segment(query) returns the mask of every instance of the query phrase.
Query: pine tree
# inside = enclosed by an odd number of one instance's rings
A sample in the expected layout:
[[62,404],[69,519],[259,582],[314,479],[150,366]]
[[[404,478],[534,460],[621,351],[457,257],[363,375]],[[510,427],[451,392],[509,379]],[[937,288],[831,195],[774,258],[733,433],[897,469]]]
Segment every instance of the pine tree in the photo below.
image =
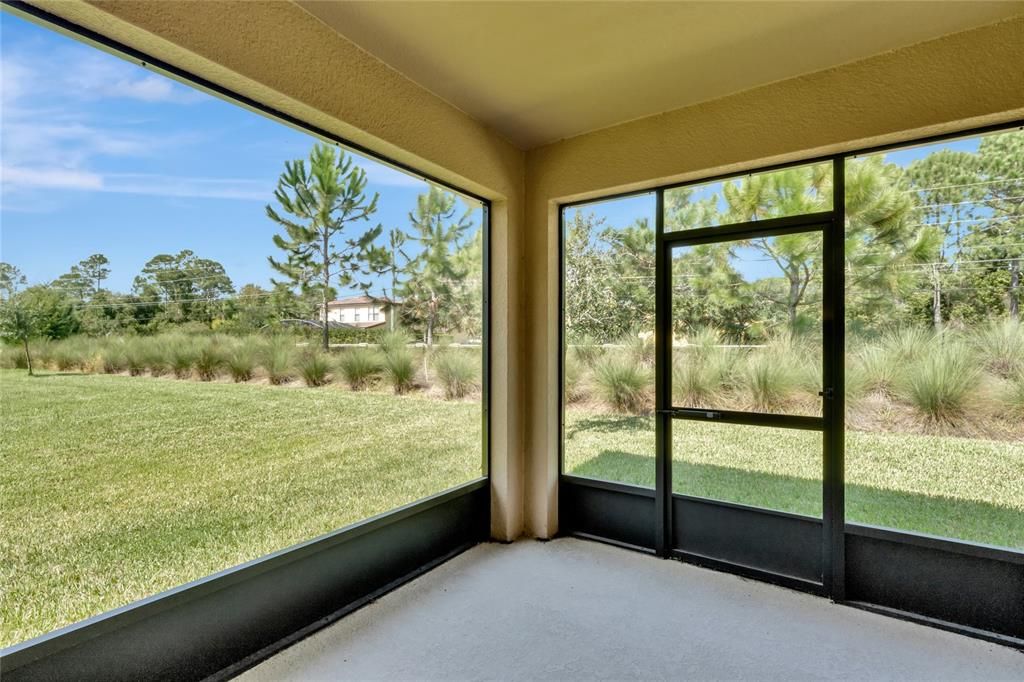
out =
[[317,143],[309,155],[309,166],[301,159],[285,163],[285,171],[281,174],[275,196],[285,216],[280,215],[270,204],[265,208],[268,217],[283,228],[284,235],[274,234],[273,243],[287,255],[284,261],[268,258],[272,267],[304,290],[316,289],[320,295],[323,348],[329,349],[328,305],[335,283],[342,287],[357,286],[365,291],[370,286],[359,278],[379,270],[386,257],[384,250],[372,244],[383,232],[380,224],[355,237],[345,234],[350,224],[367,221],[377,211],[378,193],[369,198],[366,193],[367,177],[363,169],[355,165],[351,157],[329,145]]

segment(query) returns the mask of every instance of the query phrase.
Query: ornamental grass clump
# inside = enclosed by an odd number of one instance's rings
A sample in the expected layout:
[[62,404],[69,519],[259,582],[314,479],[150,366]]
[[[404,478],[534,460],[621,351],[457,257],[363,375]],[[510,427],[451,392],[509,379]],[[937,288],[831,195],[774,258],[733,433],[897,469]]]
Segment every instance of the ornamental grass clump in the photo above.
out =
[[864,392],[876,392],[892,396],[897,381],[902,362],[900,353],[882,345],[869,345],[853,353],[847,367],[848,383],[851,370],[861,382],[860,388]]
[[605,353],[605,347],[599,344],[591,337],[585,335],[579,339],[577,343],[569,345],[573,355],[585,368],[593,368],[597,362]]
[[782,408],[792,401],[800,391],[816,384],[815,373],[804,360],[804,352],[799,345],[786,338],[773,339],[765,348],[756,349],[748,354],[738,373],[738,382],[748,402],[753,409],[763,412],[773,412]]
[[270,383],[274,385],[280,385],[289,382],[294,376],[294,368],[295,352],[294,343],[288,338],[276,338],[267,343],[260,354],[260,363],[264,370]]
[[650,372],[636,362],[628,353],[607,356],[597,363],[594,369],[594,379],[595,387],[606,404],[618,412],[635,414],[643,411],[649,402],[649,394],[652,381]]
[[415,362],[412,352],[408,349],[413,337],[401,330],[384,333],[380,338],[380,349],[382,353],[382,371],[385,379],[391,386],[395,394],[403,394],[415,388]]
[[1017,418],[1024,419],[1024,368],[1014,376],[1010,378],[1002,396],[1002,401],[1010,415]]
[[338,368],[345,382],[351,390],[356,391],[368,388],[382,371],[383,365],[382,357],[376,351],[366,348],[353,348],[342,354],[338,362]]
[[438,379],[443,387],[445,398],[450,400],[463,398],[472,392],[477,385],[477,379],[479,375],[478,362],[468,354],[449,349],[438,354],[433,361],[433,367]]
[[587,398],[587,392],[584,380],[584,367],[574,354],[567,354],[564,360],[563,371],[564,398],[566,403],[572,403],[579,402]]
[[224,365],[224,350],[222,340],[215,338],[201,340],[196,345],[194,364],[196,374],[200,381],[212,381],[218,377]]
[[141,376],[145,374],[148,368],[148,362],[150,350],[150,346],[145,339],[137,338],[128,339],[124,344],[124,354],[126,367],[130,375],[134,377]]
[[899,395],[933,423],[954,423],[963,415],[982,379],[982,374],[977,357],[967,344],[957,339],[938,338],[930,345],[928,352],[909,365],[899,384]]
[[632,332],[622,338],[619,343],[624,347],[626,353],[634,363],[642,367],[648,368],[653,367],[655,359],[655,343],[654,334],[647,332]]
[[330,383],[331,364],[328,355],[318,348],[309,350],[301,354],[297,362],[297,370],[307,387],[319,387]]
[[383,372],[387,381],[392,387],[395,394],[403,394],[415,388],[415,363],[412,353],[406,348],[393,350],[383,356]]
[[714,329],[704,328],[693,334],[686,345],[673,348],[672,394],[674,404],[687,407],[707,407],[723,400],[723,394],[729,382],[732,364],[736,359],[735,354],[722,347],[721,334]]
[[114,374],[122,372],[127,368],[128,362],[125,345],[121,339],[114,339],[100,346],[97,352],[99,369],[104,373],[109,374]]
[[258,365],[258,347],[252,339],[247,338],[232,345],[225,355],[225,367],[234,382],[239,383],[251,380]]
[[183,335],[177,335],[166,340],[166,348],[168,363],[176,379],[189,379],[192,375],[192,370],[198,350],[193,339]]
[[994,320],[975,332],[972,341],[986,369],[1001,378],[1010,379],[1024,369],[1024,325],[1019,321],[1008,318],[1003,320]]

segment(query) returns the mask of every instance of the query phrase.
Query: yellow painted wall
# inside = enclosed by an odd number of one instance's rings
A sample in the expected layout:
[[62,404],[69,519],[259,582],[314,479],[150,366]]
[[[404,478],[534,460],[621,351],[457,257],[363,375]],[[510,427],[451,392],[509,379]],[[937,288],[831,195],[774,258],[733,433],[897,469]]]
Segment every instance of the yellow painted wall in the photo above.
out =
[[1018,18],[876,56],[866,60],[761,87],[724,98],[600,130],[529,151],[526,168],[525,317],[522,328],[529,334],[525,368],[527,374],[526,533],[545,538],[557,531],[557,327],[558,279],[556,202],[584,198],[832,152],[1024,117],[1024,18]]
[[492,200],[492,467],[492,533],[499,539],[514,539],[522,530],[522,402],[520,374],[519,288],[509,284],[523,281],[520,268],[524,154],[504,139],[379,61],[292,3],[232,0],[171,2],[141,0],[81,2],[38,0],[34,5],[257,101]]

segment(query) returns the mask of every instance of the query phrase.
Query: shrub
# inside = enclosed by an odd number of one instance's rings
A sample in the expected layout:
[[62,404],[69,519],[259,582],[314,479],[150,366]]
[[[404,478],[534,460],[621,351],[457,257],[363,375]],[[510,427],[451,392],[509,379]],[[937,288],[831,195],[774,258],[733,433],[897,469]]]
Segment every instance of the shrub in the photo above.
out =
[[198,343],[195,354],[194,365],[198,378],[202,381],[211,381],[217,378],[225,362],[222,343],[218,338],[204,340]]
[[409,345],[412,341],[412,336],[403,330],[400,329],[393,331],[384,332],[379,335],[379,347],[382,353],[386,355],[401,351],[407,350]]
[[771,348],[749,354],[740,372],[740,381],[753,408],[759,411],[770,412],[779,408],[790,400],[801,382],[802,369],[786,353],[776,352]]
[[77,369],[84,369],[88,367],[91,347],[88,341],[78,338],[65,340],[56,346],[53,355],[53,361],[58,371],[67,371]]
[[300,357],[297,364],[299,373],[306,385],[310,387],[317,387],[325,385],[330,382],[330,363],[327,355],[320,350],[316,349],[303,353]]
[[338,366],[345,381],[351,390],[361,390],[368,387],[382,370],[382,357],[376,352],[367,348],[356,348],[344,352],[339,359]]
[[19,354],[18,349],[12,346],[0,346],[0,368],[5,369],[16,369],[17,362],[15,356]]
[[897,381],[902,361],[901,353],[885,346],[873,345],[861,349],[853,354],[847,365],[848,384],[851,371],[862,381],[862,391],[876,391],[891,395]]
[[125,341],[124,350],[125,363],[128,371],[131,376],[140,376],[144,374],[148,367],[148,360],[150,348],[143,339],[135,338]]
[[1019,321],[1008,318],[1000,321],[993,320],[976,332],[973,341],[986,368],[994,374],[1004,378],[1011,378],[1024,368],[1024,326]]
[[465,353],[451,350],[440,352],[433,360],[434,369],[443,388],[446,399],[460,399],[469,394],[477,385],[478,371],[477,363],[474,358]]
[[257,364],[258,349],[251,339],[246,339],[238,343],[235,343],[225,356],[225,364],[231,377],[236,383],[248,381],[253,377]]
[[579,342],[570,346],[572,353],[579,362],[584,366],[591,369],[604,354],[606,349],[601,345],[599,345],[592,337],[584,336],[579,339]]
[[1020,418],[1024,418],[1024,368],[1008,381],[1002,400],[1011,415]]
[[170,345],[167,339],[162,337],[155,337],[148,340],[145,356],[145,361],[151,375],[154,377],[162,376],[172,369],[170,360],[171,350]]
[[383,358],[383,370],[385,377],[390,384],[396,394],[403,394],[415,387],[415,369],[413,355],[405,347],[385,354]]
[[723,379],[727,369],[717,361],[721,356],[714,356],[704,359],[695,354],[674,360],[672,375],[672,395],[674,404],[686,407],[707,407],[713,405],[719,396],[723,387]]
[[295,351],[293,342],[285,337],[272,339],[264,348],[261,354],[261,364],[271,384],[279,385],[289,382],[294,375],[294,359]]
[[563,370],[564,378],[564,396],[566,404],[580,401],[586,398],[587,394],[583,379],[583,365],[574,354],[567,354],[564,360]]
[[918,326],[908,326],[891,330],[883,336],[881,344],[890,357],[890,361],[897,367],[909,362],[913,362],[924,355],[936,338],[934,333],[929,329]]
[[167,355],[170,367],[175,377],[179,379],[186,379],[191,377],[198,350],[194,339],[183,335],[177,335],[166,340]]
[[649,391],[651,384],[651,377],[648,371],[633,360],[629,354],[606,356],[595,366],[594,373],[595,384],[604,401],[615,410],[626,413],[637,413],[645,408],[649,400]]
[[121,339],[116,339],[102,345],[98,351],[99,367],[103,373],[110,374],[118,373],[126,369],[127,365],[127,357],[124,344]]
[[644,332],[632,332],[621,339],[620,344],[625,347],[625,351],[632,361],[638,365],[644,367],[653,367],[655,359],[655,340],[653,334]]
[[932,344],[929,352],[910,365],[900,383],[900,394],[925,416],[936,422],[955,422],[962,414],[973,392],[979,385],[982,373],[970,348],[960,340],[942,339]]

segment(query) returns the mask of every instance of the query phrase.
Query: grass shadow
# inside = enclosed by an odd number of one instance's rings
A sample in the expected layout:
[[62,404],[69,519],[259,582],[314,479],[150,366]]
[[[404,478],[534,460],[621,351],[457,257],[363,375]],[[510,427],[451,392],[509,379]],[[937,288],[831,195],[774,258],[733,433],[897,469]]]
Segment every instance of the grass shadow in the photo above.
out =
[[[846,487],[847,521],[905,530],[972,542],[1024,550],[1024,515],[1019,510],[984,502],[941,496],[931,496],[848,483]],[[689,462],[673,460],[673,488],[677,493],[820,517],[822,481],[722,466]],[[573,475],[620,482],[645,487],[654,487],[655,457],[608,449],[565,472]]]

